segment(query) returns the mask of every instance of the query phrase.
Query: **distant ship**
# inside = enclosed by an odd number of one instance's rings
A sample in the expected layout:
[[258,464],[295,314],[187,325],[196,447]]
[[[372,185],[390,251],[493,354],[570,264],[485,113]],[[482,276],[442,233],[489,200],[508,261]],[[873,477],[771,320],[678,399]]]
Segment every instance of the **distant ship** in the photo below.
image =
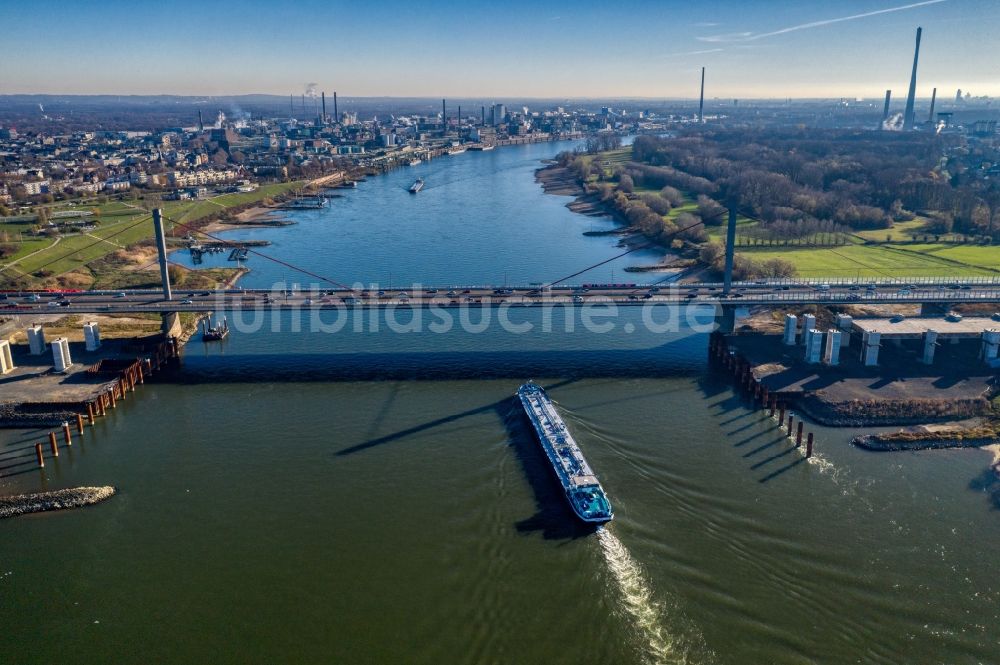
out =
[[414,194],[419,192],[424,186],[424,180],[419,178],[409,187],[409,192]]
[[414,166],[418,165],[422,163],[422,159],[417,158],[410,161],[409,162],[409,166]]
[[461,154],[466,152],[466,148],[461,146],[457,147],[453,147],[447,150],[447,155],[456,155]]
[[533,425],[542,447],[562,487],[568,502],[579,519],[589,523],[605,523],[613,518],[612,508],[600,483],[544,390],[531,381],[520,387],[517,392],[525,411]]

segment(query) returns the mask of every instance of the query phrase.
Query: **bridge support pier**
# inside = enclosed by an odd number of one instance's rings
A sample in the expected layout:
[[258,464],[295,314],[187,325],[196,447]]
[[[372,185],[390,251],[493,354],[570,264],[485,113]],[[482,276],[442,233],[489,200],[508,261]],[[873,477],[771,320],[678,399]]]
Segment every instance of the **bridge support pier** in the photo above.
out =
[[853,317],[846,314],[838,314],[836,317],[836,326],[841,334],[840,343],[841,349],[850,346],[850,337],[852,329]]
[[823,333],[815,329],[809,329],[806,333],[806,338],[805,359],[807,363],[812,364],[819,363],[822,355],[823,339]]
[[824,363],[830,366],[837,366],[839,363],[839,358],[841,347],[841,342],[842,334],[840,330],[832,329],[826,333],[826,340],[823,358]]
[[809,331],[815,329],[816,323],[816,317],[812,314],[804,314],[802,317],[801,340],[804,346],[808,347],[809,341]]
[[720,333],[727,334],[732,334],[738,329],[741,323],[749,314],[749,308],[744,306],[740,306],[721,304],[717,310],[715,320],[716,328]]
[[923,353],[921,361],[923,364],[930,365],[933,363],[937,342],[938,332],[934,330],[927,330],[924,334],[924,342]]
[[881,334],[877,332],[865,331],[863,335],[862,344],[862,353],[861,360],[864,366],[876,366],[878,363],[878,356],[880,345],[880,340]]
[[787,346],[794,346],[796,342],[797,332],[797,317],[793,314],[787,314],[785,317],[783,340],[783,344]]
[[178,312],[165,312],[160,315],[162,320],[161,327],[161,331],[165,337],[178,337],[182,334],[183,330],[182,326],[180,322],[180,317]]
[[982,336],[982,345],[981,356],[989,365],[996,361],[1000,352],[1000,329],[988,329],[983,331]]

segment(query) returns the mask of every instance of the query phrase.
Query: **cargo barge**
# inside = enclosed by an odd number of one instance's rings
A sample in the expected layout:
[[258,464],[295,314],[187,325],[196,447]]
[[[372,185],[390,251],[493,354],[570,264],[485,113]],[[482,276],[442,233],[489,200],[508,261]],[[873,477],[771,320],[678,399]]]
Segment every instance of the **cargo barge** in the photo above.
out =
[[589,523],[605,523],[613,518],[612,508],[601,485],[545,391],[534,383],[528,382],[520,387],[517,393],[524,409],[535,430],[541,445],[561,485],[568,502],[579,519]]

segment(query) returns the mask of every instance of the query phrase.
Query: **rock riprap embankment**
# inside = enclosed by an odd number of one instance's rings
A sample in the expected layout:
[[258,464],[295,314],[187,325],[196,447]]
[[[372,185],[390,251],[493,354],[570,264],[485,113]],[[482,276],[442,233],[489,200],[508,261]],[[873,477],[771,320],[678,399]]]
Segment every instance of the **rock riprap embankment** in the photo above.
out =
[[105,500],[116,494],[116,488],[108,486],[102,487],[82,487],[58,490],[47,492],[0,497],[0,519],[12,517],[23,514],[80,507],[94,504]]

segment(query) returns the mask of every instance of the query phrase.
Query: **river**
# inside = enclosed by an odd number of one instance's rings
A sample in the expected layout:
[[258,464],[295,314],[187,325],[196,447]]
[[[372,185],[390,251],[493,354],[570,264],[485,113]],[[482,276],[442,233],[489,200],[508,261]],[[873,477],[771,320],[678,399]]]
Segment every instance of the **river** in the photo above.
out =
[[[99,506],[69,512],[29,515],[0,523],[0,654],[11,663],[203,662],[464,663],[995,663],[998,648],[1000,488],[987,470],[993,454],[975,449],[875,455],[848,445],[856,431],[815,427],[817,456],[806,462],[763,413],[752,410],[706,362],[706,337],[683,326],[673,332],[652,332],[637,308],[622,310],[609,333],[567,332],[563,312],[547,332],[540,309],[513,310],[510,318],[533,327],[521,335],[502,330],[396,333],[385,322],[320,334],[285,312],[212,346],[195,339],[187,346],[179,384],[148,384],[46,467],[0,477],[2,492],[109,484],[121,493]],[[531,176],[539,161],[564,146],[542,144],[460,155],[368,180],[320,212],[295,212],[299,226],[237,233],[272,240],[274,255],[339,280],[402,280],[436,283],[542,281],[615,254],[612,240],[579,234],[605,223],[569,214],[563,198],[544,195]],[[520,382],[530,377],[547,388],[610,495],[617,518],[602,532],[581,528],[572,520],[527,423],[511,398]],[[296,280],[252,257],[247,286]],[[0,441],[7,448],[26,447],[44,434],[6,431]],[[429,187],[414,198],[400,190],[420,173]],[[396,216],[393,196],[410,212]]]

